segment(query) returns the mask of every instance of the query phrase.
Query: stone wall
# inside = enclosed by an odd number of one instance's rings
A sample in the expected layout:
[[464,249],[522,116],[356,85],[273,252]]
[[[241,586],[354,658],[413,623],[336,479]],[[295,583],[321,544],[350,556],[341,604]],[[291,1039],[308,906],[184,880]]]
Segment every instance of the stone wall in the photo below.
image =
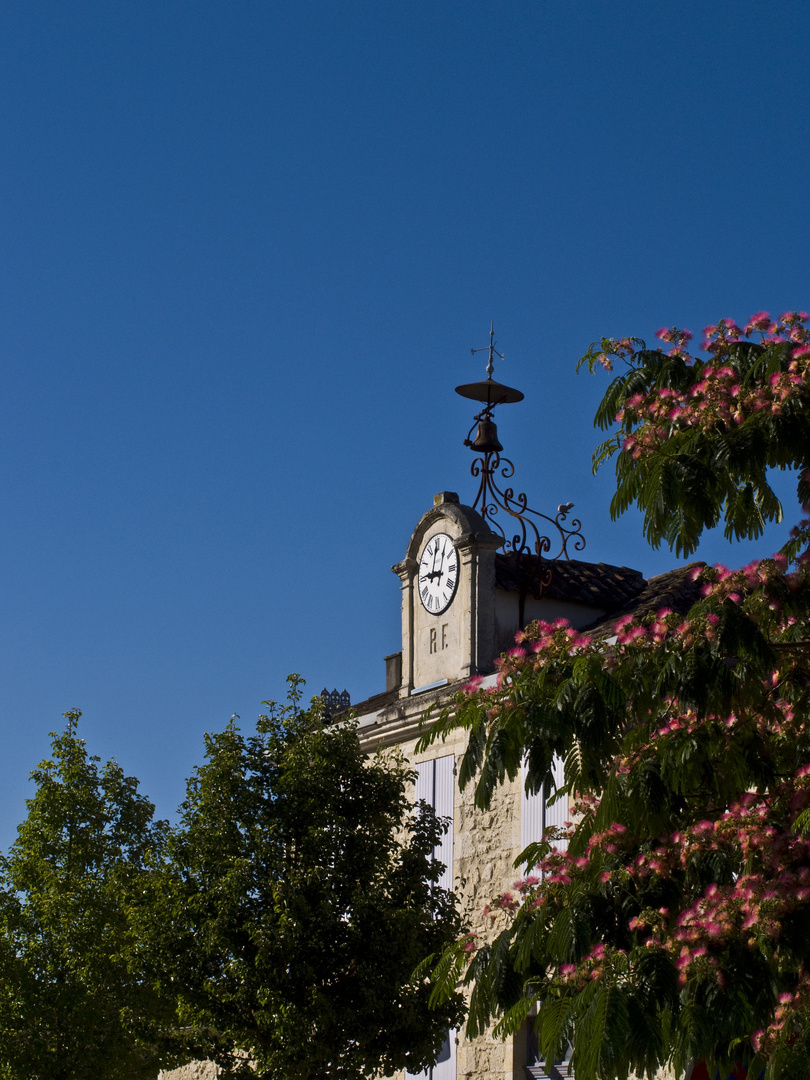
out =
[[162,1071],[158,1074],[157,1080],[216,1080],[219,1074],[219,1069],[214,1063],[206,1061],[193,1063],[174,1070]]

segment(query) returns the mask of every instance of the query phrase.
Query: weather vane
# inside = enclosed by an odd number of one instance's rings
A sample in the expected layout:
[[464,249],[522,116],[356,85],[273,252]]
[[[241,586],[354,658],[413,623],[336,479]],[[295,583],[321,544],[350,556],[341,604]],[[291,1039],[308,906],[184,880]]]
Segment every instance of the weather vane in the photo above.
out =
[[[494,346],[494,319],[491,323],[490,336],[490,343],[488,347],[486,346],[478,348],[471,348],[471,355],[487,350],[489,355],[486,370],[488,378],[491,379],[494,371],[494,356],[497,355],[502,361],[505,360],[505,355],[497,351]],[[524,396],[521,393],[521,398]]]
[[[461,396],[481,403],[485,406],[475,417],[464,444],[478,454],[471,467],[473,477],[480,478],[478,492],[472,507],[505,539],[504,550],[518,554],[532,554],[553,560],[569,557],[568,548],[569,542],[575,551],[583,551],[585,544],[579,520],[572,519],[569,527],[565,524],[573,503],[561,504],[554,518],[530,508],[525,493],[515,494],[513,487],[498,488],[496,474],[506,481],[514,475],[514,463],[501,455],[502,447],[492,413],[499,404],[516,403],[524,399],[523,393],[494,380],[494,357],[504,360],[504,355],[495,348],[494,320],[491,324],[489,345],[471,349],[473,355],[484,351],[488,352],[487,379],[478,382],[456,386],[456,392]],[[541,518],[555,527],[559,536],[559,549],[555,555],[549,556],[552,546],[551,538],[542,534],[533,518]],[[510,539],[497,516],[503,510],[520,526]],[[475,439],[470,438],[477,424]]]

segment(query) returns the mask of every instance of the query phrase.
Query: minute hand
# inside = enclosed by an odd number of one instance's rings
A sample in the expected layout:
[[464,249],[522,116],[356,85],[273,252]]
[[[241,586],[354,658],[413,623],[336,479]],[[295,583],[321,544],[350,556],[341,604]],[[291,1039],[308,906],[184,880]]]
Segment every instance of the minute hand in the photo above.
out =
[[438,570],[436,572],[436,576],[440,578],[443,576],[444,570],[444,563],[446,556],[446,550],[442,548],[441,559]]

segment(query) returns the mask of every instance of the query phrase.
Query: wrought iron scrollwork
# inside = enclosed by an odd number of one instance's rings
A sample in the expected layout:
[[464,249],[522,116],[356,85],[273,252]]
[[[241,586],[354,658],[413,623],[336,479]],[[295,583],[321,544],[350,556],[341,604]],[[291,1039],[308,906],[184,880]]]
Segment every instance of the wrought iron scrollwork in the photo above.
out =
[[[557,515],[553,518],[529,507],[526,494],[522,492],[516,494],[512,486],[499,487],[495,479],[498,473],[503,480],[511,480],[515,470],[513,462],[495,451],[474,459],[471,468],[472,477],[480,478],[478,491],[473,505],[492,529],[504,538],[504,552],[533,553],[548,560],[570,559],[569,546],[575,553],[585,549],[585,540],[581,532],[581,522],[575,518],[568,522],[571,506],[567,504],[559,508]],[[510,538],[498,515],[503,511],[518,525],[518,529]],[[550,536],[544,535],[534,518],[543,519],[556,529],[557,539],[553,542]],[[558,543],[559,547],[555,554],[549,554]]]
[[[578,553],[586,547],[581,531],[581,522],[577,519],[567,520],[573,503],[561,504],[554,518],[528,507],[527,495],[509,486],[499,487],[495,479],[497,474],[507,482],[514,474],[514,465],[510,459],[500,456],[503,447],[499,440],[493,416],[495,408],[500,405],[521,402],[524,394],[493,379],[495,357],[504,358],[495,348],[494,323],[490,329],[490,344],[482,349],[471,349],[473,354],[483,351],[488,352],[487,379],[455,388],[460,396],[481,403],[484,407],[476,416],[464,443],[476,454],[471,470],[473,477],[479,478],[479,488],[473,505],[492,529],[503,537],[505,553],[535,555],[547,561],[570,559],[569,548]],[[501,510],[518,524],[518,530],[510,537],[498,517]],[[542,532],[533,518],[542,519],[555,529],[559,540],[554,541]],[[549,554],[558,542],[560,547],[555,554]]]

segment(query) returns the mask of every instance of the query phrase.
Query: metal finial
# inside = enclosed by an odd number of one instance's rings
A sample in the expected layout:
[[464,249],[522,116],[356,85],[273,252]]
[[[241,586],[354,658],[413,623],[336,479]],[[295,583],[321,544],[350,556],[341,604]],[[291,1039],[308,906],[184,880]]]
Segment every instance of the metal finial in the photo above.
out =
[[456,386],[456,392],[461,396],[484,403],[487,408],[483,411],[491,418],[492,409],[498,404],[515,403],[523,400],[524,395],[519,391],[497,382],[492,378],[494,370],[494,356],[504,360],[504,354],[495,349],[494,319],[491,324],[489,345],[471,349],[471,355],[484,351],[488,352],[488,361],[486,369],[487,377],[484,381]]
[[491,320],[490,341],[489,346],[471,349],[471,354],[474,355],[479,352],[484,351],[488,351],[488,363],[486,369],[488,378],[491,379],[494,371],[494,356],[498,356],[502,361],[505,360],[505,355],[499,352],[495,349],[494,334],[494,320]]

